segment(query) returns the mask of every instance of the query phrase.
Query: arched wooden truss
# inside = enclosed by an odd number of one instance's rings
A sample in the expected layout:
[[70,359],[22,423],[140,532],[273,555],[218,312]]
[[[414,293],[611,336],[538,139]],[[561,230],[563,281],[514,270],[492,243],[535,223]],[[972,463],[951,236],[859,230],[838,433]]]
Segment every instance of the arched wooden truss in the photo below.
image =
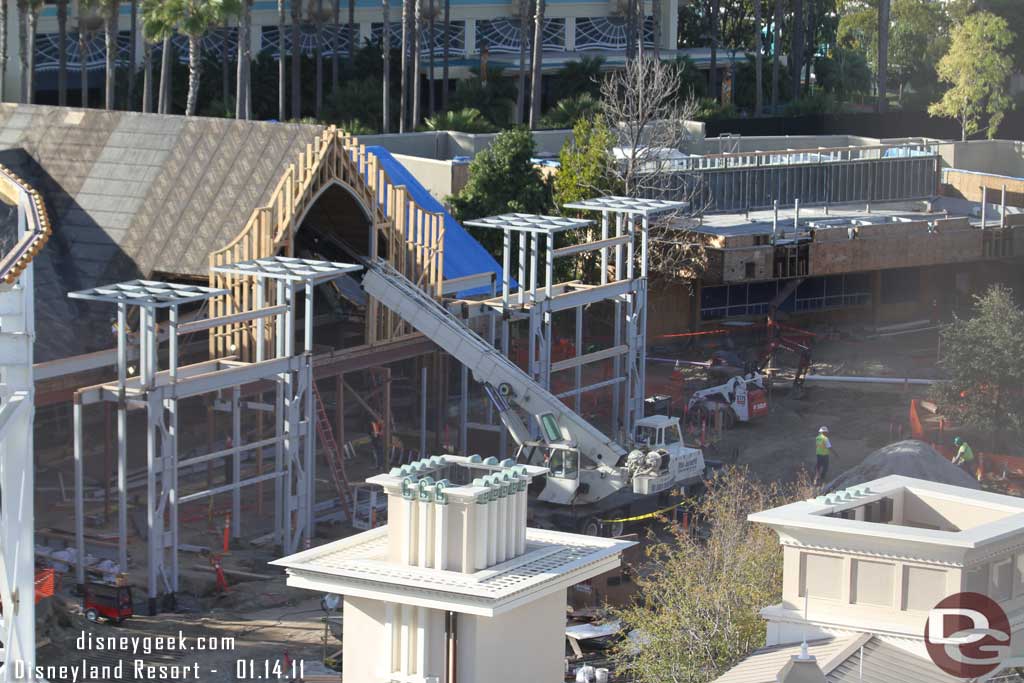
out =
[[[408,278],[436,297],[440,296],[443,274],[444,214],[424,210],[409,197],[405,187],[393,184],[372,153],[354,137],[332,126],[315,139],[281,177],[267,205],[256,209],[239,235],[223,248],[210,254],[210,267],[276,255],[293,255],[295,234],[310,208],[327,188],[340,185],[353,196],[373,225],[370,241],[370,257],[381,256]],[[211,272],[211,286],[227,288],[232,294],[211,301],[211,317],[229,316],[254,310],[255,302],[254,284],[248,279]],[[255,353],[255,336],[253,322],[238,322],[217,327],[210,333],[211,356],[237,355],[248,361]],[[367,313],[367,341],[371,344],[388,341],[410,334],[412,330],[371,298]],[[267,342],[271,342],[273,331],[267,325]]]

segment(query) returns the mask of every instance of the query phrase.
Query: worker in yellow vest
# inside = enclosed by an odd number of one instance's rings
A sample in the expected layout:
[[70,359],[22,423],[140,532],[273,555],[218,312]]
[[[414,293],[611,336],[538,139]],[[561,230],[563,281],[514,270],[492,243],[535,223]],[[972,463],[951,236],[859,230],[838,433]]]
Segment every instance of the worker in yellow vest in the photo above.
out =
[[829,467],[831,456],[835,453],[829,437],[829,430],[827,426],[822,426],[818,431],[816,439],[816,452],[815,483],[820,485],[824,483]]
[[958,436],[954,438],[954,445],[958,448],[957,453],[952,462],[954,465],[958,465],[973,478],[976,476],[975,467],[975,456],[972,449],[969,444]]

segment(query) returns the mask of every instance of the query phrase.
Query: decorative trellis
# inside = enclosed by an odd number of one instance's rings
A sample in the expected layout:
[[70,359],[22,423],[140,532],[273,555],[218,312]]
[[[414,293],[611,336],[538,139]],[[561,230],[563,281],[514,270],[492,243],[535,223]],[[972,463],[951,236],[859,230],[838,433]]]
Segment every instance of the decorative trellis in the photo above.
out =
[[[478,20],[476,26],[476,47],[479,52],[485,45],[490,53],[518,53],[520,49],[520,19],[513,17],[502,17],[490,20]],[[565,32],[566,24],[564,18],[545,18],[543,33],[543,48],[550,50],[565,50]],[[526,38],[527,45],[532,43],[532,21],[530,27],[531,35]]]
[[[46,71],[55,71],[59,69],[59,57],[60,35],[55,32],[36,35],[36,70],[41,72]],[[85,48],[85,61],[87,70],[104,69],[106,56],[105,34],[100,31],[87,36]],[[67,69],[72,71],[81,69],[79,38],[77,33],[68,33],[66,37]],[[118,55],[116,62],[118,67],[128,66],[130,39],[127,30],[118,34]]]
[[[448,30],[449,51],[451,55],[464,55],[466,51],[465,38],[465,21],[450,21]],[[444,46],[444,22],[435,20],[434,31],[434,38],[432,45],[435,56],[443,56]],[[401,46],[401,22],[390,22],[391,32],[390,44],[394,50]],[[372,23],[371,30],[371,41],[375,44],[381,44],[383,33],[383,22]],[[421,54],[425,53],[429,54],[429,27],[424,27],[421,44],[423,46]]]
[[[332,57],[336,49],[341,56],[347,56],[349,52],[349,39],[348,24],[344,23],[337,27],[332,24],[328,24],[321,27],[321,54],[325,57]],[[316,55],[317,33],[317,26],[310,24],[300,25],[299,46],[300,52],[303,56],[312,57]],[[265,26],[262,32],[261,48],[272,56],[275,60],[279,59],[278,42],[278,36],[279,30],[277,26]],[[292,31],[290,26],[284,29],[284,49],[287,55],[292,55]],[[359,24],[352,24],[352,35],[358,46],[359,36]]]
[[[626,22],[624,18],[618,17],[592,17],[576,19],[576,25],[575,46],[578,51],[595,50],[616,50],[625,49],[627,45],[626,28]],[[644,45],[648,47],[654,47],[654,22],[653,17],[644,17]]]

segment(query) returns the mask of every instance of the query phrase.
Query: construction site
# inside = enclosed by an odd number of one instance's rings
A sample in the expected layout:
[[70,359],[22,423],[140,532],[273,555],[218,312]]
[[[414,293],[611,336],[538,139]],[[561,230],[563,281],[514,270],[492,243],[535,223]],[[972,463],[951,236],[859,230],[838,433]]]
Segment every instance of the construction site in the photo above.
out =
[[[31,666],[74,667],[83,660],[82,634],[183,636],[206,646],[135,654],[89,651],[94,678],[129,659],[125,680],[148,680],[157,674],[206,680],[437,681],[480,680],[487,655],[501,662],[500,638],[534,628],[521,611],[529,601],[554,656],[583,659],[580,642],[602,635],[564,636],[566,604],[578,617],[607,600],[629,599],[619,563],[643,562],[640,541],[722,466],[743,465],[764,480],[792,481],[814,468],[815,436],[827,424],[835,453],[829,479],[855,468],[877,450],[907,438],[930,442],[949,459],[951,425],[925,399],[930,384],[941,379],[939,327],[971,309],[973,297],[997,282],[1023,292],[1024,210],[1008,168],[983,166],[995,153],[936,140],[697,139],[673,172],[683,175],[688,197],[595,197],[561,207],[558,215],[504,214],[458,223],[435,195],[450,191],[454,166],[430,165],[399,143],[361,140],[329,127],[2,104],[0,108],[0,197],[3,203],[1,449],[4,657]],[[651,269],[652,230],[673,221],[704,251],[707,267],[689,278]],[[1023,452],[980,457],[976,480],[1012,494],[1024,479]],[[364,632],[387,624],[385,675],[354,658],[379,644]],[[503,248],[492,255],[466,229],[498,231]],[[442,664],[423,632],[447,639]]]

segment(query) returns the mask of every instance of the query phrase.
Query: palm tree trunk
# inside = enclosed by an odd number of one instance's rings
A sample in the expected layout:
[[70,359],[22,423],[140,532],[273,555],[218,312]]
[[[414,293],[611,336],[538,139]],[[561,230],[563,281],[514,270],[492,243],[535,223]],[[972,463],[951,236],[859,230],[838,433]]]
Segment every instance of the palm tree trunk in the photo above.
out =
[[755,39],[755,99],[754,116],[760,116],[762,112],[763,98],[763,75],[762,70],[763,56],[762,33],[762,0],[754,0],[754,5],[755,23],[754,27]]
[[889,43],[890,9],[890,0],[880,0],[879,4],[878,51],[878,112],[887,112],[887,62]]
[[27,46],[28,58],[28,73],[27,92],[28,102],[34,102],[35,96],[35,81],[36,61],[35,46],[39,12],[39,8],[32,7],[28,14],[28,42]]
[[805,24],[803,0],[793,0],[793,21],[794,31],[790,54],[790,71],[792,82],[792,91],[794,100],[799,98],[801,90],[801,83],[802,61],[804,53],[804,28]]
[[390,5],[389,0],[382,0],[382,83],[382,132],[386,133],[390,132],[390,53],[391,49],[390,14]]
[[645,31],[644,30],[645,25],[644,8],[644,4],[643,0],[636,0],[636,52],[638,59],[643,57]]
[[773,24],[773,40],[772,45],[773,53],[771,101],[774,115],[777,109],[779,98],[780,56],[782,9],[782,4],[783,0],[775,0]]
[[399,133],[404,133],[406,129],[408,105],[407,103],[408,79],[409,35],[409,17],[411,10],[411,4],[412,0],[402,0],[402,12],[401,31],[402,35],[401,44],[401,63],[400,96]]
[[138,0],[130,0],[129,53],[128,84],[127,104],[125,109],[132,110],[135,108],[135,101],[137,73],[137,56],[138,18]]
[[172,58],[173,46],[170,35],[164,37],[162,44],[160,85],[159,103],[158,106],[160,114],[170,114],[172,106],[171,100],[172,94]]
[[449,73],[450,51],[450,0],[443,0],[444,4],[444,28],[443,51],[442,59],[443,63],[442,70],[442,95],[441,102],[442,110],[447,111],[448,107]]
[[811,0],[808,4],[808,16],[806,26],[805,53],[805,66],[804,93],[809,95],[811,84],[811,76],[813,61],[816,50],[816,29],[815,31],[816,17],[815,13],[816,5],[815,0]]
[[711,19],[712,23],[711,30],[711,44],[710,67],[709,77],[710,83],[710,96],[717,101],[719,98],[719,81],[717,63],[717,49],[719,42],[720,0],[713,0],[712,4]]
[[291,4],[291,111],[291,117],[295,120],[301,119],[302,114],[301,91],[301,4],[298,0],[294,0]]
[[521,0],[520,10],[519,49],[518,86],[516,104],[516,124],[522,124],[526,119],[525,107],[526,103],[526,93],[527,53],[529,26],[529,5],[528,0]]
[[286,109],[286,73],[284,32],[285,28],[285,17],[284,0],[278,0],[277,6],[278,12],[278,51],[279,55],[278,70],[278,120],[282,122],[287,120]]
[[6,101],[6,70],[8,63],[8,44],[7,40],[8,20],[8,3],[4,1],[0,3],[0,101]]
[[195,115],[201,74],[201,44],[199,35],[188,35],[189,51],[189,81],[185,115],[190,116]]
[[435,38],[435,7],[434,0],[428,0],[428,38],[427,42],[428,58],[428,107],[429,115],[433,115],[436,111],[435,102],[435,60],[434,56]]
[[354,64],[356,51],[357,38],[355,34],[354,25],[355,0],[349,0],[348,7],[348,14],[347,31],[349,46],[349,58],[351,63]]
[[118,29],[119,2],[114,1],[106,8],[105,31],[105,109],[111,112],[115,107],[116,60],[118,55],[118,45],[117,41]]
[[27,48],[28,36],[28,16],[29,10],[27,0],[20,0],[17,4],[18,18],[19,44],[19,58],[21,74],[21,87],[19,101],[25,103],[29,101],[28,97],[30,80]]
[[421,54],[422,20],[422,0],[415,0],[414,7],[414,15],[412,25],[412,92],[410,129],[415,130],[419,122],[421,94],[420,90],[421,80],[420,76]]
[[229,32],[229,22],[226,17],[222,27],[221,68],[222,89],[221,98],[222,106],[226,107],[231,95],[230,72],[230,56],[227,49]]
[[[332,20],[333,28],[331,58],[332,73],[331,80],[331,92],[336,93],[340,86],[340,56],[339,52],[340,46],[340,4],[339,0],[332,0]],[[352,35],[349,32],[348,37],[351,44]]]
[[661,10],[661,0],[652,0],[653,41],[653,54],[655,60],[660,60],[661,39],[662,41],[660,16]]
[[239,27],[237,58],[236,89],[236,119],[245,120],[251,119],[250,102],[251,56],[250,36],[251,26],[251,0],[242,0]]
[[66,106],[67,102],[67,38],[68,0],[58,0],[57,5],[58,39],[58,106]]
[[152,47],[149,41],[145,41],[143,47],[143,82],[142,105],[142,113],[152,113],[153,70],[152,72]]
[[323,33],[322,18],[323,0],[317,0],[316,6],[317,14],[315,21],[315,90],[315,117],[319,120],[321,115],[323,100]]
[[81,101],[81,106],[86,109],[89,105],[88,90],[87,51],[88,38],[87,34],[83,31],[81,24],[81,20],[79,20],[78,36],[79,56],[79,66]]
[[536,0],[536,10],[534,32],[531,87],[531,105],[529,121],[529,129],[536,129],[540,122],[541,110],[541,99],[543,48],[543,34],[545,10],[545,0]]

